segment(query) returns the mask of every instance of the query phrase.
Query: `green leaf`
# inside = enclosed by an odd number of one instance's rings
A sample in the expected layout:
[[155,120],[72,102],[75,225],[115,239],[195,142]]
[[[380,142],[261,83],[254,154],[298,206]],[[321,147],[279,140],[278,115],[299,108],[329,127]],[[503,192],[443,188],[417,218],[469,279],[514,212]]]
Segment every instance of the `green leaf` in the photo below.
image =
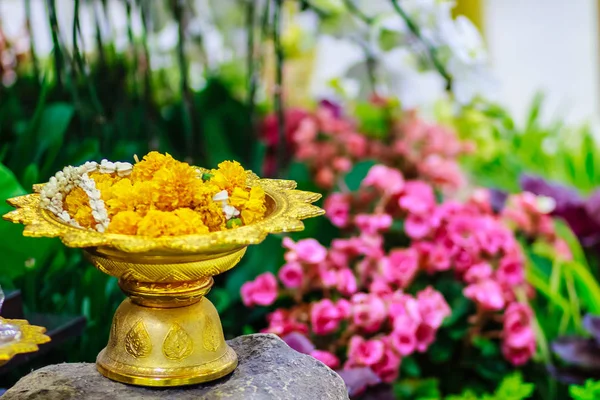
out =
[[520,373],[516,372],[505,377],[496,391],[495,396],[496,399],[514,400],[520,400],[530,398],[533,393],[535,388],[534,384],[524,382]]
[[371,168],[377,163],[371,160],[367,160],[355,164],[351,171],[347,174],[345,178],[345,182],[348,187],[351,191],[355,191],[359,188],[362,181],[366,176]]
[[67,103],[54,103],[46,107],[42,115],[39,127],[40,132],[35,135],[40,141],[37,149],[38,153],[36,157],[40,157],[44,154],[43,166],[41,168],[41,172],[43,176],[47,176],[52,172],[53,164],[63,144],[65,134],[74,114],[74,107]]
[[27,166],[27,167],[24,172],[23,181],[23,186],[27,188],[31,188],[34,184],[39,183],[39,170],[37,164],[33,163],[32,163]]
[[356,117],[359,121],[359,127],[360,131],[371,137],[383,139],[388,135],[389,131],[388,118],[387,114],[388,110],[380,106],[369,103],[361,103],[356,105],[354,112]]
[[210,291],[208,296],[219,313],[223,312],[230,307],[231,303],[231,297],[228,292],[228,291],[222,288],[216,288]]
[[404,379],[394,384],[393,389],[394,393],[397,398],[405,399],[426,400],[434,400],[442,398],[439,388],[439,381],[434,378],[429,378],[427,379]]
[[472,344],[481,351],[481,354],[486,357],[495,356],[499,354],[499,349],[498,344],[489,339],[481,337],[477,337],[473,339]]
[[421,370],[418,364],[414,358],[409,356],[410,357],[407,357],[403,358],[401,366],[403,376],[412,377],[420,377],[421,373]]
[[[6,283],[24,274],[26,269],[26,264],[36,266],[42,265],[57,246],[57,239],[31,238],[22,236],[23,226],[6,221],[0,219],[0,236],[3,239],[0,244],[0,254],[2,254],[2,262],[0,265],[0,278]],[[6,199],[27,193],[20,185],[11,171],[0,163],[0,214],[3,214],[14,209],[6,203]]]
[[574,385],[569,386],[569,393],[573,400],[600,400],[600,381],[595,381],[589,378],[585,383],[585,384],[580,386]]

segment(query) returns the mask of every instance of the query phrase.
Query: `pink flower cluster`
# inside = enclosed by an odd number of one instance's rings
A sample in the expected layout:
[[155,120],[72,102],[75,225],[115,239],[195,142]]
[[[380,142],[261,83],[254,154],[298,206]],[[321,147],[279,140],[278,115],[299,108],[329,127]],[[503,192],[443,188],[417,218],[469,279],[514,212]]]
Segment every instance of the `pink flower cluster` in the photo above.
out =
[[[500,338],[503,357],[515,366],[526,364],[536,351],[532,311],[524,300],[533,293],[525,279],[524,269],[525,257],[515,236],[517,231],[529,237],[548,241],[558,247],[564,257],[569,257],[567,246],[557,237],[544,200],[527,193],[510,196],[502,213],[494,212],[488,190],[475,189],[465,201],[448,200],[440,202],[432,184],[423,180],[410,179],[396,168],[376,164],[369,171],[356,192],[330,193],[324,204],[329,220],[347,234],[342,238],[334,238],[327,249],[313,238],[296,241],[284,238],[285,262],[276,276],[267,272],[242,286],[242,299],[247,306],[273,304],[279,296],[292,298],[294,305],[277,309],[268,316],[268,327],[264,330],[281,336],[298,335],[310,344],[310,354],[332,368],[339,368],[351,375],[351,371],[372,371],[382,382],[392,382],[397,378],[402,359],[414,353],[427,351],[451,310],[442,294],[430,286],[418,292],[410,291],[416,279],[422,280],[433,274],[450,274],[463,284],[463,295],[474,303],[477,312],[468,318],[470,325],[468,339],[480,336]],[[348,126],[336,119],[327,126],[330,131],[343,132]],[[394,247],[386,243],[391,238],[403,238],[409,243],[404,247]]]
[[552,219],[550,215],[555,205],[553,199],[541,196],[537,196],[529,192],[525,192],[518,194],[509,196],[502,212],[503,218],[521,232],[530,238],[536,238],[541,239],[552,245],[557,252],[559,256],[566,260],[572,259],[572,255],[566,242],[561,238],[557,236]]
[[[464,177],[457,162],[457,156],[473,150],[470,144],[459,141],[454,132],[448,128],[419,119],[414,113],[398,116],[391,112],[391,130],[387,138],[374,138],[359,132],[354,122],[342,116],[331,105],[321,105],[313,114],[295,109],[289,111],[286,121],[286,136],[295,159],[305,162],[311,169],[316,183],[321,187],[327,189],[333,188],[340,177],[349,171],[355,162],[367,159],[373,159],[402,170],[407,177],[423,179],[441,188],[455,189],[463,185]],[[264,131],[270,149],[277,145],[276,120],[272,115],[265,118]],[[375,106],[388,107],[386,101],[377,101]]]
[[512,303],[505,311],[503,323],[503,336],[502,351],[505,358],[511,361],[512,364],[518,366],[525,364],[531,358],[535,352],[536,347],[535,342],[535,336],[532,327],[532,312],[530,308],[521,303]]

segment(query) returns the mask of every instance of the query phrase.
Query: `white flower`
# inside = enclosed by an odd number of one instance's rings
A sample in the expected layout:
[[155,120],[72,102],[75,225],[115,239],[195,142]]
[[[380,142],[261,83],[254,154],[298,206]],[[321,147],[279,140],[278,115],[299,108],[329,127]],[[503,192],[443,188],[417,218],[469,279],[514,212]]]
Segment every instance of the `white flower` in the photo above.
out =
[[100,172],[103,173],[114,173],[116,168],[115,163],[109,161],[105,159],[104,158],[101,162],[100,167]]
[[428,108],[433,108],[436,102],[446,96],[445,85],[445,80],[435,71],[418,71],[418,61],[415,55],[405,48],[397,48],[389,52],[382,54],[380,66],[381,66],[380,73],[383,81],[386,85],[385,90],[388,95],[393,95],[399,99],[403,109]]
[[214,201],[227,201],[229,197],[227,190],[222,190],[214,195],[212,199]]
[[451,59],[447,65],[447,70],[452,77],[452,91],[456,100],[460,104],[469,104],[472,100],[478,96],[489,98],[493,98],[497,92],[498,84],[491,74],[487,67],[482,65],[467,65],[462,63],[457,59]]
[[334,80],[345,76],[348,70],[354,65],[365,59],[365,54],[362,48],[356,43],[349,40],[338,39],[328,35],[323,35],[319,37],[316,48],[315,62],[310,85],[310,92],[313,97],[317,98],[321,98],[331,93],[331,84]]
[[116,162],[114,163],[115,167],[115,171],[117,172],[118,176],[125,176],[129,175],[132,171],[133,166],[131,163],[127,162]]
[[472,22],[467,18],[463,16],[458,16],[455,21],[451,20],[445,21],[440,28],[441,35],[445,43],[450,49],[454,57],[464,64],[471,65],[475,64],[479,65],[487,62],[487,54],[483,40],[478,30]]
[[233,218],[235,216],[239,216],[240,214],[239,210],[238,210],[234,207],[230,205],[225,205],[223,208],[223,213],[224,211],[227,220],[229,220]]

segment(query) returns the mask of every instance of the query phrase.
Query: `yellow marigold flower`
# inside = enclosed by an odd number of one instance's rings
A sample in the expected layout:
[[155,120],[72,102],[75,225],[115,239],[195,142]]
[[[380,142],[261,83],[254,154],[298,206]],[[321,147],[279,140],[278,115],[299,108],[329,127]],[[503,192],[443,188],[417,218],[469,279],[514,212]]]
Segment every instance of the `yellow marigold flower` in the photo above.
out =
[[181,225],[181,219],[172,212],[168,212],[155,210],[150,210],[141,220],[138,224],[137,234],[139,235],[152,237],[173,236],[179,235],[181,230],[180,223]]
[[152,194],[152,202],[157,209],[165,211],[170,211],[179,208],[192,206],[195,194],[203,183],[198,176],[196,169],[185,163],[176,162],[167,167],[164,167],[156,171],[152,180],[153,191]]
[[238,209],[243,208],[246,203],[250,198],[250,192],[246,189],[238,187],[235,187],[229,199],[230,204]]
[[215,202],[211,200],[211,201],[195,209],[201,216],[203,220],[204,225],[208,227],[210,231],[217,231],[226,229],[226,219],[224,214],[222,210],[221,204]]
[[210,181],[218,186],[222,190],[226,190],[231,194],[236,186],[243,188],[246,186],[246,179],[247,173],[238,161],[224,161],[218,165],[218,169],[211,170],[212,177]]
[[203,182],[196,187],[194,194],[193,205],[196,207],[201,207],[210,203],[213,202],[212,198],[221,190],[218,186],[214,184],[209,181]]
[[180,222],[181,234],[191,234],[208,233],[209,231],[208,227],[204,223],[202,216],[198,213],[188,208],[180,208],[173,212],[176,216],[180,218]]
[[92,211],[89,202],[89,198],[83,189],[76,187],[70,191],[65,198],[63,203],[63,207],[68,213],[71,216],[83,227],[88,228],[95,226],[96,223],[92,215]]
[[259,220],[263,218],[266,212],[265,198],[265,194],[262,188],[257,186],[252,188],[249,194],[249,198],[244,204],[240,205],[241,213],[241,218],[244,224],[247,225]]
[[112,216],[122,211],[133,211],[136,204],[132,201],[134,197],[134,188],[131,182],[127,177],[114,183],[110,189],[110,199],[104,201],[105,202],[109,216]]
[[132,181],[134,182],[151,180],[156,172],[162,168],[170,168],[173,163],[179,163],[169,153],[163,154],[153,151],[143,157],[143,160],[135,164],[134,165],[130,176]]
[[142,181],[134,183],[132,193],[131,201],[136,212],[142,216],[145,216],[148,210],[152,209],[152,194],[154,190],[153,186],[151,181]]
[[115,233],[131,235],[135,235],[138,230],[138,224],[143,218],[134,211],[123,211],[116,214],[112,219],[108,227],[107,232],[111,233]]

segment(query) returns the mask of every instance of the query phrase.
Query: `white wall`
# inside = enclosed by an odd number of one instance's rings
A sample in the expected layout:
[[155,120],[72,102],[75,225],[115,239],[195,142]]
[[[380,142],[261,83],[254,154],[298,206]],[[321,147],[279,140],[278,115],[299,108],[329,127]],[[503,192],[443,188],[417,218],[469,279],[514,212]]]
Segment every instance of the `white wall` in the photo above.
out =
[[581,122],[591,119],[597,123],[600,119],[600,85],[599,78],[600,74],[598,44],[598,27],[599,17],[596,0],[484,0],[485,32],[493,68],[502,85],[500,95],[501,100],[520,116],[524,115],[535,92],[541,90],[547,94],[547,118],[551,119],[563,116],[570,121]]

